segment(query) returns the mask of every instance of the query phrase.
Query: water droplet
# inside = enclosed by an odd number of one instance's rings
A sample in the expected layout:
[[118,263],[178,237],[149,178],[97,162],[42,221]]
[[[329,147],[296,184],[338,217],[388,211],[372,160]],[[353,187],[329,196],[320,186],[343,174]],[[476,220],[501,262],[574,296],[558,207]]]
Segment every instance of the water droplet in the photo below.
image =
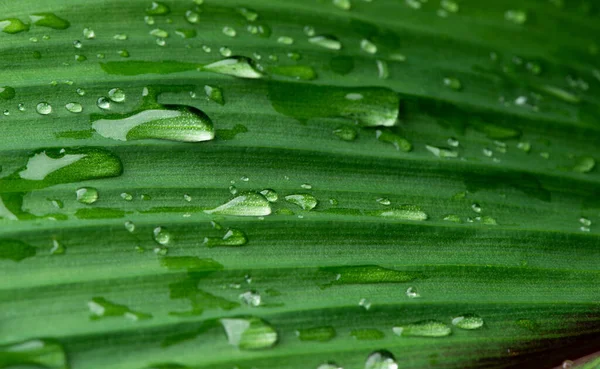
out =
[[85,90],[81,88],[77,88],[76,91],[76,93],[80,96],[84,96],[86,94]]
[[376,137],[379,141],[389,143],[393,145],[397,150],[405,152],[410,152],[412,149],[412,144],[407,140],[403,137],[397,134],[387,130],[378,130],[374,133],[376,133]]
[[53,255],[61,255],[65,253],[66,251],[66,247],[58,241],[54,239],[53,241],[52,239],[52,247],[50,250],[50,254]]
[[247,305],[253,307],[258,307],[261,303],[261,296],[258,292],[254,291],[248,291],[239,295],[240,300],[241,300]]
[[350,0],[332,0],[333,5],[343,10],[350,10],[351,8],[351,4]]
[[152,318],[150,314],[134,311],[127,307],[127,306],[114,303],[102,297],[93,297],[88,303],[88,307],[91,315],[90,318],[94,320],[109,317],[123,317],[135,321]]
[[123,49],[124,50],[119,50],[118,53],[121,57],[128,58],[130,55],[128,51]]
[[448,12],[455,13],[457,13],[459,10],[459,5],[455,1],[449,0],[441,0],[440,4],[441,8]]
[[334,136],[335,135],[342,140],[347,141],[351,141],[355,140],[358,134],[357,130],[353,127],[351,126],[345,125],[339,127],[334,130],[333,131]]
[[8,18],[6,19],[0,19],[0,31],[10,34],[14,34],[25,31],[29,30],[29,25],[24,23],[20,19],[14,18]]
[[237,33],[232,27],[226,26],[224,28],[223,26],[222,33],[225,35],[229,37],[234,37],[238,34]]
[[290,37],[286,36],[280,36],[277,40],[278,43],[286,45],[291,45],[294,43],[294,39]]
[[394,208],[390,208],[382,210],[374,211],[370,214],[383,217],[396,219],[403,220],[424,221],[428,219],[427,214],[421,210],[418,206],[412,205],[404,205]]
[[101,97],[97,99],[97,106],[101,109],[105,110],[109,110],[111,108],[109,99],[105,97]]
[[45,102],[41,102],[36,105],[36,110],[39,114],[43,115],[47,115],[52,113],[52,107],[49,103]]
[[66,20],[57,16],[56,14],[52,13],[37,13],[30,15],[30,19],[32,23],[38,26],[46,27],[58,30],[62,30],[67,29],[71,24]]
[[492,157],[493,155],[493,151],[488,148],[484,148],[483,150],[482,148],[482,152],[484,156],[488,157]]
[[443,82],[445,86],[457,91],[462,89],[462,85],[460,81],[456,78],[452,77],[448,77],[443,79]]
[[154,241],[160,245],[164,246],[168,245],[171,241],[171,234],[163,227],[156,227],[153,231],[153,237]]
[[359,301],[358,305],[362,307],[366,310],[369,310],[371,308],[372,304],[370,301],[364,298],[361,298]]
[[124,91],[122,89],[118,88],[114,88],[108,91],[108,97],[114,102],[121,102],[125,101],[126,96]]
[[579,220],[579,221],[582,225],[586,227],[590,227],[592,223],[590,219],[583,217],[582,216]]
[[285,200],[291,203],[300,207],[304,210],[310,211],[316,207],[319,201],[313,196],[309,194],[295,194],[291,195],[285,196]]
[[185,18],[188,22],[192,24],[196,24],[199,23],[200,19],[200,14],[192,10],[188,10],[185,14]]
[[426,320],[402,326],[393,327],[393,331],[396,335],[401,336],[429,337],[442,337],[450,335],[452,331],[450,327],[443,323],[435,320]]
[[209,214],[243,216],[266,216],[271,214],[271,209],[270,204],[266,198],[260,194],[252,192],[249,192],[236,197],[225,204],[211,210],[205,210],[205,212]]
[[370,41],[366,39],[362,39],[360,45],[362,50],[370,54],[374,54],[377,53],[377,46],[373,43]]
[[121,192],[120,196],[123,200],[128,201],[132,201],[133,199],[133,195],[129,193],[124,193],[126,192],[122,193]]
[[150,31],[149,32],[150,35],[160,38],[165,38],[169,37],[169,33],[166,31],[162,29],[157,28]]
[[331,340],[336,337],[337,334],[335,328],[331,326],[322,326],[318,327],[314,327],[310,328],[299,329],[295,331],[296,336],[302,341],[313,341],[326,342]]
[[426,145],[426,149],[431,152],[431,153],[437,157],[442,158],[457,158],[458,156],[458,152],[445,148],[441,147],[437,147],[429,145]]
[[258,13],[251,9],[242,7],[236,9],[238,13],[244,17],[247,21],[252,22],[256,21],[258,18]]
[[249,58],[240,56],[235,56],[207,65],[201,69],[213,72],[237,77],[254,79],[263,77],[262,73],[258,68],[253,60]]
[[186,142],[198,142],[212,140],[215,134],[212,122],[206,114],[196,108],[176,105],[166,105],[161,108],[142,110],[127,114],[114,114],[107,116],[99,116],[92,124],[92,128],[103,137],[110,138],[115,140],[126,141],[145,139],[159,139]]
[[218,237],[205,237],[203,243],[205,245],[210,248],[211,247],[224,246],[231,247],[235,247],[244,246],[248,241],[247,237],[242,231],[235,229],[229,229],[222,238]]
[[378,72],[378,77],[381,79],[385,79],[389,78],[389,70],[387,62],[384,60],[378,60],[380,59],[376,60],[376,64]]
[[128,36],[125,34],[119,33],[121,34],[115,34],[113,37],[114,40],[120,41],[124,41],[128,39]]
[[278,335],[275,329],[268,323],[260,318],[252,317],[242,317],[238,318],[231,318],[219,319],[225,331],[230,344],[237,347],[242,350],[254,350],[270,348],[275,345],[278,339]]
[[506,20],[518,25],[522,25],[526,23],[528,17],[526,12],[522,10],[507,10],[504,15],[504,17]]
[[0,89],[0,99],[5,100],[10,100],[14,98],[16,94],[16,92],[14,88],[9,86],[1,86]]
[[406,291],[406,296],[410,298],[420,298],[421,296],[415,287],[409,287]]
[[334,50],[341,50],[342,46],[341,42],[335,37],[334,36],[326,35],[318,35],[320,36],[316,36],[310,37],[308,41],[313,44],[329,49]]
[[223,92],[221,88],[215,86],[205,85],[204,88],[205,93],[208,99],[209,99],[221,105],[225,105],[225,101],[223,96]]
[[277,192],[271,189],[266,189],[259,192],[270,202],[272,203],[278,201],[278,196]]
[[164,3],[156,1],[153,1],[150,6],[146,9],[146,14],[151,15],[165,15],[170,13],[170,8]]
[[457,215],[453,214],[449,214],[443,218],[443,220],[452,222],[457,223],[461,223],[461,218]]
[[80,203],[87,204],[92,204],[96,202],[98,200],[99,196],[98,190],[92,187],[83,187],[76,190],[76,198]]
[[354,339],[359,340],[380,340],[385,338],[385,334],[381,331],[377,329],[367,328],[365,329],[355,329],[351,330],[350,334]]
[[483,319],[477,315],[473,314],[465,314],[460,316],[459,316],[452,319],[452,324],[458,328],[468,330],[473,330],[478,329],[482,327],[484,323]]
[[84,28],[83,31],[83,36],[87,39],[94,39],[96,36],[95,32],[93,29],[89,28]]
[[55,341],[44,339],[33,339],[20,342],[0,345],[0,356],[2,359],[2,366],[5,368],[29,368],[33,367],[51,369],[65,369],[69,367],[65,350],[62,345]]
[[81,104],[74,102],[70,102],[72,103],[67,103],[65,106],[66,110],[73,113],[79,113],[83,111],[83,107]]
[[379,198],[375,200],[382,205],[387,206],[391,205],[391,201],[387,198]]
[[580,173],[588,173],[592,171],[595,167],[596,166],[596,162],[594,158],[587,156],[583,156],[585,157],[580,157],[577,162],[573,168],[573,171]]
[[393,354],[388,351],[384,350],[380,350],[372,353],[368,356],[365,365],[364,369],[398,369],[398,365],[395,358]]

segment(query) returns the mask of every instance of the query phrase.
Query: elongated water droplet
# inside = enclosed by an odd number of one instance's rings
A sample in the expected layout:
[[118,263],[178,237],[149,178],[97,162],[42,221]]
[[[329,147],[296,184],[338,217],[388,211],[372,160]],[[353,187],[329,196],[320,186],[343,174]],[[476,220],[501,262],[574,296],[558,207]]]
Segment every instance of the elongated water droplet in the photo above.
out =
[[442,337],[450,335],[452,331],[450,327],[443,323],[435,320],[426,320],[402,326],[393,327],[393,331],[396,335],[401,336],[429,337]]
[[41,102],[36,105],[36,110],[39,114],[44,115],[48,115],[52,113],[52,107],[49,103],[45,102]]
[[573,168],[573,171],[580,173],[588,173],[592,171],[595,167],[596,166],[596,162],[594,158],[587,156],[583,156],[585,157],[580,157],[577,162]]
[[363,39],[360,45],[362,50],[370,54],[374,54],[377,53],[377,46],[369,40],[365,39]]
[[10,34],[14,34],[29,30],[29,25],[23,23],[20,19],[16,18],[8,18],[4,19],[0,19],[0,31]]
[[445,86],[451,88],[449,89],[457,90],[457,91],[462,89],[462,83],[456,78],[452,77],[448,77],[443,79],[443,82]]
[[12,239],[0,239],[0,260],[5,259],[11,260],[15,262],[21,261],[27,258],[35,256],[37,251],[36,248],[21,241]]
[[209,214],[243,216],[266,216],[272,213],[269,201],[262,195],[254,192],[249,192],[236,197],[228,202],[218,207],[211,210],[205,210],[205,212]]
[[139,320],[148,319],[152,317],[150,314],[134,311],[127,307],[127,306],[114,303],[102,297],[93,297],[88,303],[88,307],[91,314],[90,318],[94,320],[97,319],[109,317],[124,317],[128,319],[136,321]]
[[114,88],[108,91],[108,97],[114,102],[121,102],[125,101],[126,96],[124,91],[122,89],[118,88]]
[[424,221],[428,219],[428,215],[424,212],[417,206],[413,205],[402,205],[397,207],[384,209],[371,212],[372,215],[402,220]]
[[304,210],[310,211],[316,207],[319,201],[313,196],[309,194],[295,194],[291,195],[285,196],[285,200],[300,207]]
[[122,141],[127,141],[145,139],[159,139],[184,142],[198,142],[212,140],[215,134],[212,122],[204,112],[192,107],[176,105],[166,105],[160,108],[137,111],[129,114],[114,114],[106,116],[94,116],[92,126],[95,131],[104,137]]
[[14,88],[9,86],[1,86],[0,89],[0,99],[5,100],[10,100],[14,98],[16,94],[16,92]]
[[37,13],[30,15],[30,19],[32,23],[38,26],[46,27],[54,29],[61,30],[67,29],[71,24],[66,20],[57,16],[56,14],[52,13]]
[[230,344],[237,347],[242,350],[257,350],[270,348],[276,344],[278,339],[278,335],[275,329],[268,323],[260,318],[252,317],[242,317],[238,318],[233,318],[219,319],[225,331]]
[[321,47],[333,50],[341,50],[342,46],[341,42],[335,37],[334,36],[326,35],[321,35],[317,36],[314,36],[309,38],[309,42],[316,45],[321,46]]
[[449,214],[443,218],[443,220],[452,222],[456,223],[460,223],[462,222],[460,217],[457,215],[453,214]]
[[351,336],[357,340],[362,340],[360,341],[369,340],[380,340],[385,338],[385,334],[381,331],[377,329],[367,328],[363,328],[365,329],[354,329],[350,332],[350,336]]
[[454,158],[458,157],[458,152],[445,148],[441,147],[437,147],[428,145],[426,145],[426,149],[436,156],[442,158]]
[[98,200],[99,196],[97,189],[90,187],[83,187],[76,190],[76,197],[78,202],[85,204],[92,204],[96,202]]
[[527,14],[525,11],[521,10],[514,10],[510,9],[512,10],[507,10],[504,15],[504,17],[506,20],[518,25],[522,25],[526,23],[528,18]]
[[29,368],[33,366],[37,368],[52,369],[68,369],[69,367],[67,360],[66,353],[62,345],[55,341],[44,339],[33,339],[16,343],[0,345],[0,365],[4,368]]
[[225,101],[223,96],[223,92],[221,88],[215,86],[205,85],[204,88],[205,93],[208,98],[209,99],[221,105],[225,105]]
[[378,130],[374,133],[376,133],[376,138],[380,141],[392,144],[397,150],[405,152],[410,152],[412,149],[412,144],[408,140],[401,136],[397,134],[387,130]]
[[393,354],[388,351],[384,350],[380,350],[372,353],[368,356],[365,365],[364,369],[398,369],[398,365],[395,358]]
[[237,229],[229,229],[222,238],[220,237],[205,237],[203,243],[205,245],[208,247],[226,246],[231,247],[235,247],[244,246],[248,241],[246,235],[241,231]]
[[547,85],[537,86],[540,90],[552,96],[569,103],[574,104],[578,104],[581,102],[581,98],[576,95],[561,88],[555,86]]
[[259,192],[270,202],[272,203],[278,201],[278,196],[277,192],[271,189],[266,189]]
[[257,20],[259,15],[255,10],[243,7],[241,7],[236,9],[238,13],[244,17],[247,21],[252,22],[253,22]]
[[294,39],[288,36],[280,36],[277,40],[278,43],[286,45],[291,45],[294,43]]
[[320,326],[311,328],[299,329],[295,331],[296,336],[302,341],[313,341],[326,342],[331,340],[336,337],[337,334],[335,328],[331,326]]
[[232,56],[232,57],[206,65],[201,69],[213,72],[242,78],[257,79],[263,77],[263,74],[258,68],[255,62],[251,58],[240,56]]
[[[354,120],[364,126],[394,126],[398,118],[400,102],[399,96],[393,91],[386,88],[346,88],[326,86],[320,86],[305,84],[295,84],[278,83],[269,85],[269,93],[274,109],[280,113],[294,118],[303,121],[313,118],[345,118]],[[288,94],[292,89],[295,94]]]
[[467,330],[471,330],[478,329],[482,327],[484,323],[483,319],[477,315],[473,314],[465,314],[460,316],[459,316],[452,319],[452,324],[458,328]]

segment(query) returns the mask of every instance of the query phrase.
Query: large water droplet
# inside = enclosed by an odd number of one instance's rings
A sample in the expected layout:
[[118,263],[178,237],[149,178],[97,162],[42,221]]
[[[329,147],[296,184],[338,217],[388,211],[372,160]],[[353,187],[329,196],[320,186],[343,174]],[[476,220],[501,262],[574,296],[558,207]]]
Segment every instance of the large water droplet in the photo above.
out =
[[388,351],[384,350],[379,350],[381,351],[376,351],[370,354],[367,358],[364,369],[398,369],[398,365],[395,358],[393,354]]
[[37,368],[52,369],[65,369],[69,368],[65,351],[62,345],[55,341],[44,339],[34,339],[15,343],[0,345],[0,364],[2,368],[29,368],[33,366]]
[[251,216],[265,216],[271,214],[271,209],[269,201],[262,195],[254,192],[249,192],[236,197],[228,202],[216,208],[209,210],[205,210],[206,213],[220,215]]
[[39,114],[44,115],[48,115],[52,113],[52,107],[49,103],[45,102],[41,102],[36,105],[36,110]]
[[232,57],[206,65],[200,69],[218,73],[243,78],[255,79],[263,77],[263,73],[258,68],[255,62],[251,58],[240,56],[232,56]]
[[[294,118],[303,121],[313,118],[347,118],[356,121],[364,126],[395,126],[399,113],[400,99],[395,92],[386,88],[348,88],[302,84],[271,83],[269,87],[269,95],[274,109],[280,113]],[[291,95],[289,91],[295,91]]]
[[452,319],[452,324],[458,328],[467,330],[471,330],[478,329],[482,327],[484,323],[483,319],[477,315],[473,314],[465,314],[460,316],[459,316]]
[[94,116],[92,126],[95,131],[104,137],[122,141],[146,139],[159,139],[186,142],[198,142],[212,140],[215,134],[212,122],[206,114],[196,108],[177,105],[166,105],[161,108],[142,110],[127,114],[113,114],[106,116]]
[[287,201],[302,208],[304,210],[310,211],[316,207],[319,201],[313,196],[309,194],[294,194],[292,195],[285,196],[286,201]]
[[594,158],[589,156],[583,156],[585,157],[580,157],[577,161],[577,162],[573,168],[573,171],[580,173],[588,173],[592,171],[595,167],[596,166],[596,162]]
[[219,319],[225,331],[230,344],[237,347],[242,350],[256,350],[269,348],[275,345],[278,339],[278,335],[275,329],[268,323],[260,318],[252,317],[242,317],[238,318],[233,318]]
[[29,30],[29,25],[23,23],[20,19],[16,18],[9,18],[5,19],[0,19],[0,31],[10,34],[14,34],[25,31]]
[[401,336],[431,337],[442,337],[450,335],[452,331],[449,326],[441,322],[434,320],[426,320],[402,326],[393,327],[393,331],[396,335]]
[[126,97],[125,93],[122,89],[118,88],[114,88],[108,91],[108,96],[112,101],[117,102],[121,102],[125,101]]

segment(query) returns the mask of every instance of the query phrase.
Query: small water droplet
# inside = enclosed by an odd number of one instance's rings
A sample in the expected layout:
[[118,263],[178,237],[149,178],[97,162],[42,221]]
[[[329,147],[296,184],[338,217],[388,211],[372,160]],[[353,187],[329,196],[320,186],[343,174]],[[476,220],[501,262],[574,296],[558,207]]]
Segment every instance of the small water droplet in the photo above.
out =
[[377,53],[377,47],[374,43],[369,40],[365,39],[362,39],[360,45],[362,50],[370,54],[374,54]]
[[253,307],[258,307],[261,303],[261,295],[257,292],[253,290],[242,293],[242,294],[239,295],[239,299],[243,301],[246,305]]
[[443,323],[435,320],[426,320],[414,323],[403,326],[397,326],[392,329],[395,334],[399,336],[429,337],[442,337],[450,335],[452,331],[450,327]]
[[476,203],[473,203],[471,206],[472,210],[477,213],[481,213],[482,209],[480,205]]
[[442,158],[457,158],[459,154],[455,151],[445,148],[441,147],[437,147],[429,145],[426,145],[426,149],[430,152],[437,157]]
[[101,109],[105,110],[109,110],[111,108],[110,101],[107,97],[101,97],[97,99],[97,106]]
[[170,13],[170,9],[169,6],[162,2],[154,1],[153,1],[150,6],[146,9],[146,14],[151,15],[165,15]]
[[357,130],[353,127],[351,126],[345,125],[339,127],[334,130],[333,131],[334,136],[335,135],[342,140],[347,141],[351,141],[355,140],[358,134]]
[[596,166],[596,162],[594,158],[589,156],[584,156],[579,158],[578,158],[577,162],[573,168],[573,171],[580,173],[588,173],[592,171],[595,167]]
[[114,303],[102,297],[93,297],[88,303],[88,307],[91,315],[90,318],[94,320],[109,317],[123,317],[135,321],[144,319],[148,319],[152,317],[150,314],[134,311],[127,307],[127,306]]
[[228,229],[223,237],[204,237],[203,244],[210,248],[211,247],[223,246],[232,247],[236,247],[243,246],[247,244],[248,240],[245,234],[241,231],[237,229]]
[[209,99],[221,105],[225,105],[225,102],[222,89],[216,86],[205,85],[204,88],[205,93],[208,99]]
[[238,318],[231,318],[219,319],[226,333],[229,344],[237,347],[242,350],[254,350],[270,348],[276,344],[278,339],[278,335],[275,329],[268,323],[260,318],[252,317],[242,317]]
[[164,246],[168,245],[171,241],[171,234],[163,227],[156,227],[153,231],[153,237],[154,241],[160,245]]
[[66,110],[73,113],[79,113],[83,111],[83,107],[81,104],[74,102],[70,102],[72,103],[67,103],[65,106]]
[[227,26],[225,26],[224,28],[223,26],[222,33],[225,35],[229,37],[234,37],[238,34],[237,33],[234,28]]
[[452,222],[457,223],[461,223],[461,218],[457,215],[453,214],[449,214],[443,218],[443,220]]
[[14,88],[10,86],[0,86],[0,99],[5,100],[10,100],[14,98],[16,94],[16,92]]
[[244,17],[247,21],[252,22],[256,21],[258,19],[259,15],[257,12],[251,9],[243,7],[241,7],[236,9],[238,13]]
[[384,350],[380,350],[372,353],[367,357],[365,364],[365,369],[398,369],[398,365],[395,358],[393,354],[388,351]]
[[370,301],[364,298],[361,298],[359,301],[358,305],[362,307],[366,310],[369,310],[371,308],[372,304]]
[[336,37],[328,35],[318,35],[320,36],[316,36],[310,37],[308,41],[313,44],[332,50],[340,50],[342,49],[342,45],[341,43]]
[[462,85],[460,81],[456,78],[452,77],[447,77],[443,79],[443,82],[445,86],[457,91],[462,89]]
[[118,88],[113,88],[108,91],[108,97],[114,102],[121,102],[125,101],[126,97],[125,93],[122,89]]
[[465,314],[460,316],[459,316],[452,319],[452,324],[458,328],[468,330],[473,330],[478,329],[482,327],[484,323],[483,319],[477,315],[473,314]]
[[387,206],[391,205],[391,201],[387,198],[379,198],[375,200],[382,205]]
[[99,196],[98,190],[92,187],[82,187],[76,190],[76,198],[80,203],[87,204],[92,204],[96,202],[98,200]]
[[36,105],[36,110],[39,114],[44,115],[48,115],[52,113],[52,107],[49,103],[45,102],[41,102]]
[[96,36],[95,32],[93,29],[89,28],[84,28],[83,31],[83,36],[87,39],[94,39]]
[[286,36],[280,36],[277,40],[278,43],[286,45],[291,45],[294,43],[294,39],[290,37]]
[[255,62],[250,58],[239,56],[233,56],[233,57],[209,64],[203,67],[202,69],[218,73],[237,77],[254,79],[263,77],[262,73],[258,68]]
[[128,201],[132,201],[133,199],[133,195],[132,195],[128,193],[121,193],[120,196],[123,200]]
[[197,12],[192,10],[188,10],[185,14],[185,18],[188,22],[192,24],[196,24],[199,23],[200,19],[200,14]]
[[316,207],[319,201],[313,196],[309,194],[295,194],[291,195],[285,196],[285,200],[291,203],[300,207],[304,210],[310,211]]
[[409,287],[406,291],[406,296],[410,298],[417,298],[421,297],[421,296],[415,287]]
[[522,10],[516,10],[510,9],[512,10],[508,10],[504,13],[504,17],[506,20],[518,25],[522,25],[526,23],[528,17],[526,12]]
[[135,231],[136,227],[134,223],[130,221],[126,221],[124,224],[125,229],[129,232],[132,233]]

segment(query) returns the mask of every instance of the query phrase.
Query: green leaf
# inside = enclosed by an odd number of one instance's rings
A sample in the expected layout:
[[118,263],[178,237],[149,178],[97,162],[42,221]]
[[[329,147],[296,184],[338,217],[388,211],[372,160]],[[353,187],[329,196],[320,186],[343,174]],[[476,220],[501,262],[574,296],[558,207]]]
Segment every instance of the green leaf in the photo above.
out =
[[557,1],[279,0],[109,1],[0,1],[0,300],[0,368],[94,369],[237,368],[550,368],[565,365],[598,366],[592,358],[600,343],[600,228],[600,172],[597,165],[600,136],[600,6],[588,0]]

